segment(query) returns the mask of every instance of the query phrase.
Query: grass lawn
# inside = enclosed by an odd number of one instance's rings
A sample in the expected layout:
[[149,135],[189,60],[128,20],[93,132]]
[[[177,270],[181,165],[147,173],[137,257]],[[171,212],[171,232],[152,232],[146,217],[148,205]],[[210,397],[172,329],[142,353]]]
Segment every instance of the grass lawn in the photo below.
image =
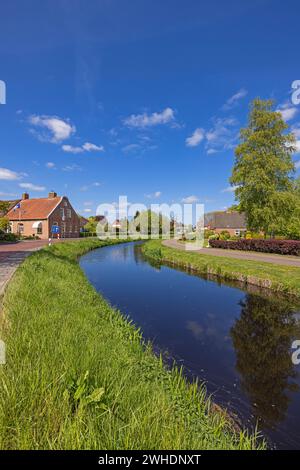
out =
[[79,256],[91,249],[103,246],[104,242],[88,240],[58,244],[43,249],[29,256],[17,271],[4,296],[1,317],[1,338],[6,342],[7,364],[0,366],[0,449],[250,449],[256,447],[255,438],[244,433],[236,431],[226,414],[213,407],[202,386],[188,385],[178,369],[168,370],[160,358],[155,356],[149,344],[143,344],[140,332],[118,311],[110,307],[88,282],[77,262]]
[[200,273],[217,275],[228,280],[236,280],[253,285],[269,288],[273,290],[283,292],[300,297],[300,268],[250,260],[243,260],[226,257],[226,253],[221,257],[188,251],[183,251],[168,247],[162,245],[161,241],[157,240],[151,240],[143,246],[143,250],[144,254],[154,259],[167,262],[179,267],[187,268],[192,271],[196,271]]

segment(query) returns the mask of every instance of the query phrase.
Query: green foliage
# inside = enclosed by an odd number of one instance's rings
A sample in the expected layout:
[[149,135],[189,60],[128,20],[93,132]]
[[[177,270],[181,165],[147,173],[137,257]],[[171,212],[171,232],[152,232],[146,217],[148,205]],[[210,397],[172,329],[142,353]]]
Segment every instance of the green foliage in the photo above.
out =
[[220,235],[218,233],[214,233],[208,237],[208,240],[216,240],[214,239],[218,240],[220,237]]
[[290,210],[292,211],[292,215],[290,219],[286,221],[285,225],[282,228],[281,233],[287,238],[300,240],[300,178],[297,178],[294,182],[292,195],[290,196],[291,200],[291,205]]
[[97,222],[94,216],[92,216],[88,218],[88,222],[84,227],[85,230],[92,233],[96,233]]
[[0,232],[0,242],[14,242],[19,239],[18,235],[12,233],[8,233]]
[[8,210],[10,205],[10,202],[8,201],[0,201],[0,214],[1,212],[5,214]]
[[0,217],[0,231],[1,231],[5,232],[9,227],[9,220],[8,218],[4,216],[5,217]]
[[284,223],[291,220],[292,214],[293,196],[292,192],[293,188],[292,176],[295,169],[292,157],[294,150],[295,138],[293,134],[286,132],[288,127],[279,112],[274,111],[274,102],[270,100],[255,99],[251,105],[248,127],[240,130],[240,142],[235,151],[235,162],[230,182],[237,187],[235,191],[236,198],[239,202],[240,210],[246,213],[248,228],[257,232],[262,231],[266,234],[273,234],[281,231]]
[[207,239],[208,239],[216,233],[212,230],[205,230],[204,233],[204,238]]
[[152,234],[155,237],[162,235],[171,231],[171,227],[170,220],[166,217],[161,214],[149,210],[141,212],[137,212],[134,218],[133,222],[137,228],[141,235],[148,235]]
[[229,232],[225,230],[224,230],[220,232],[220,239],[223,240],[229,240],[231,236]]

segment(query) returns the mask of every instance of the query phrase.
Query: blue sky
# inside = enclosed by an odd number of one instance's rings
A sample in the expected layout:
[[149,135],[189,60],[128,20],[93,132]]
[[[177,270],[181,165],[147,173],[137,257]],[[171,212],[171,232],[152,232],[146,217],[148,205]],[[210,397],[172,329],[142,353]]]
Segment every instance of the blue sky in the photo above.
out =
[[239,128],[246,124],[249,102],[255,97],[274,98],[300,140],[300,108],[291,103],[291,83],[300,78],[298,59],[300,6],[298,1],[256,0],[241,1],[155,0],[113,0],[89,1],[70,0],[34,1],[13,0],[0,5],[0,79],[6,82],[6,104],[0,106],[0,199],[14,197],[26,189],[33,198],[43,196],[53,189],[68,196],[76,209],[87,216],[93,214],[100,203],[117,201],[119,195],[126,194],[130,202],[174,202],[198,200],[205,203],[206,211],[227,208],[234,200],[228,181],[233,163]]

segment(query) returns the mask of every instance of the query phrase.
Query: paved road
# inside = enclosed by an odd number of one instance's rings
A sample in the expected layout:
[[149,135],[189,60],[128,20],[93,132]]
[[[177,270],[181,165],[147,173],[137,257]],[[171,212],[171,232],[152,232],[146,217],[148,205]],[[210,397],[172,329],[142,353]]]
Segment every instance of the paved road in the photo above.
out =
[[[204,248],[199,250],[195,250],[195,252],[203,254],[207,254],[222,257],[232,258],[246,260],[250,260],[275,264],[300,267],[300,257],[289,256],[273,254],[269,254],[254,252],[245,252],[241,251],[220,249],[212,248]],[[181,250],[185,250],[184,244],[175,240],[167,240],[163,241],[164,245],[169,247],[174,248]]]
[[[44,246],[48,244],[48,240],[32,240],[28,241],[22,241],[15,243],[0,244],[0,296],[2,295],[7,285],[7,284],[22,261],[32,252],[40,249]],[[52,243],[60,243],[65,241],[80,240],[78,239],[72,239],[68,238],[70,239],[52,240]]]

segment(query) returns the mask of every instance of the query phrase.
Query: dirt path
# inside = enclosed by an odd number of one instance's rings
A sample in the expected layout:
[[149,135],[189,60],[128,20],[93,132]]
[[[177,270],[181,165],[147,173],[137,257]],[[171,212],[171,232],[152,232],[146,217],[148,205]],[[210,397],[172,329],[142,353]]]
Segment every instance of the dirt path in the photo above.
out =
[[[245,260],[250,260],[260,262],[266,262],[274,264],[281,265],[300,267],[300,258],[298,257],[289,256],[273,254],[269,254],[253,252],[247,252],[231,250],[220,249],[214,248],[202,248],[204,249],[195,250],[194,252],[202,254],[206,254],[215,256]],[[184,244],[175,240],[164,240],[162,244],[168,247],[177,249],[181,250],[185,250]]]

